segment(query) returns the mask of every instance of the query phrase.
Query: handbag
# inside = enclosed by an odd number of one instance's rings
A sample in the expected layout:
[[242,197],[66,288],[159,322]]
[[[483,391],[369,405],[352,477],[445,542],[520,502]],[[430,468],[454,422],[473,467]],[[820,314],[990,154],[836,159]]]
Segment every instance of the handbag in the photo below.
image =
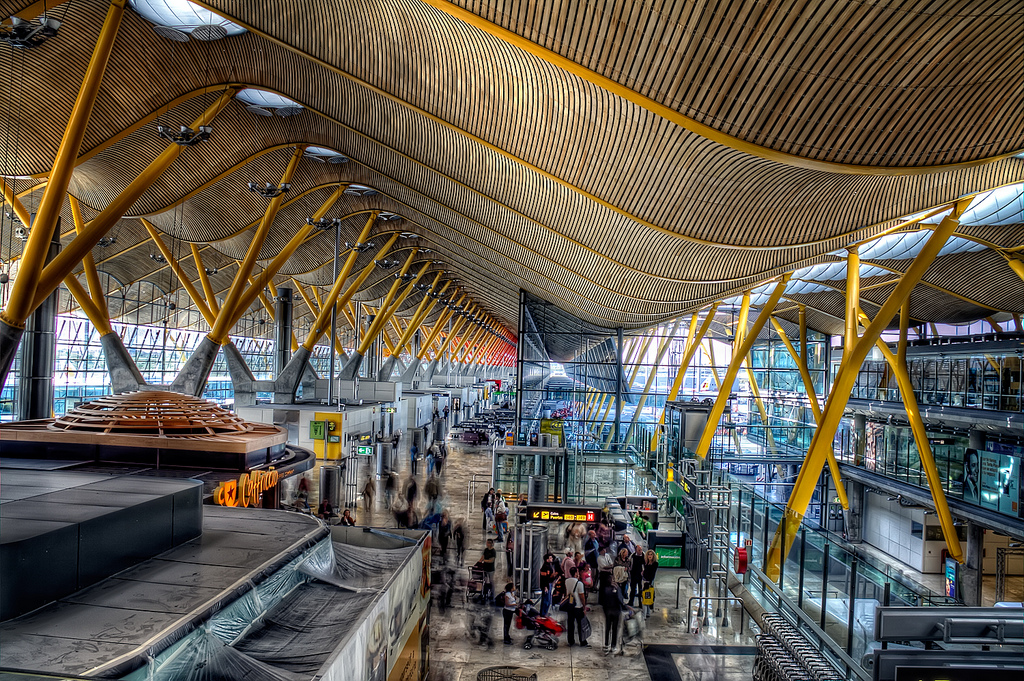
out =
[[588,639],[592,633],[592,626],[589,618],[584,615],[581,621],[580,626],[580,630],[581,638],[584,640]]
[[653,586],[649,586],[641,591],[641,603],[646,606],[653,606],[654,603],[655,593]]

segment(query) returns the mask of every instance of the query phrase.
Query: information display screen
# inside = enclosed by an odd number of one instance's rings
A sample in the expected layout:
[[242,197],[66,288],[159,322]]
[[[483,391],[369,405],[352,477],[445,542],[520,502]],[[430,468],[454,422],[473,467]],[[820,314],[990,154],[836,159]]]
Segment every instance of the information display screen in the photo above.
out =
[[577,506],[558,504],[530,504],[527,509],[527,519],[532,521],[569,522],[581,522],[592,523],[597,522],[599,515],[599,510],[593,507]]

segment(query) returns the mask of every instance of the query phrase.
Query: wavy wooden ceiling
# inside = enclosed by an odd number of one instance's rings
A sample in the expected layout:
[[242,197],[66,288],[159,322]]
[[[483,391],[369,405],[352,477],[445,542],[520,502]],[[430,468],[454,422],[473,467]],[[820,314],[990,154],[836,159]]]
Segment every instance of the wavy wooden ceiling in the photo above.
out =
[[[813,3],[696,3],[460,2],[402,0],[356,3],[333,0],[208,0],[201,3],[251,31],[212,43],[166,41],[133,11],[126,12],[70,189],[92,216],[163,148],[153,125],[186,125],[229,83],[282,93],[308,109],[296,118],[256,118],[235,101],[216,119],[211,140],[186,152],[132,209],[162,229],[173,252],[188,254],[188,241],[205,243],[204,264],[219,267],[214,287],[225,290],[266,202],[247,192],[246,181],[277,182],[295,143],[334,148],[352,160],[342,166],[301,161],[290,198],[309,192],[282,211],[261,254],[269,259],[340,182],[359,182],[379,191],[375,197],[343,197],[327,215],[346,218],[343,240],[353,240],[362,225],[361,210],[390,210],[406,217],[396,228],[422,237],[401,245],[429,248],[474,299],[514,332],[521,288],[595,327],[639,329],[757,284],[792,268],[834,259],[828,253],[892,225],[895,218],[1024,178],[1024,159],[999,157],[1024,149],[1024,10],[1019,2]],[[3,174],[43,177],[48,171],[107,6],[100,0],[74,0],[58,36],[37,49],[16,52],[0,82]],[[1004,311],[1024,312],[1024,284],[992,252],[942,257],[925,278],[953,295],[923,285],[913,299],[915,319],[946,322]],[[126,284],[148,278],[175,287],[165,268],[153,261],[139,221],[126,218],[116,229],[117,245],[93,250],[101,269]],[[332,243],[323,235],[300,249],[282,272],[309,284],[329,284]],[[567,70],[451,16],[461,9],[575,63]],[[802,296],[822,309],[811,318],[818,329],[835,330],[833,293]],[[971,228],[974,235],[1004,244],[1005,227]],[[387,287],[374,276],[358,298],[372,302]],[[10,15],[30,2],[0,2],[0,14]],[[685,121],[722,133],[709,139]],[[20,244],[6,242],[3,257],[17,254]],[[621,91],[594,85],[607,78]]]

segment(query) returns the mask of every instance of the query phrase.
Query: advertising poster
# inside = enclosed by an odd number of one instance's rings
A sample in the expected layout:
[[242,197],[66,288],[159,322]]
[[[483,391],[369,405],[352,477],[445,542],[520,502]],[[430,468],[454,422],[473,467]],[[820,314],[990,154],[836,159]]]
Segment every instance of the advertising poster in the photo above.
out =
[[969,503],[980,504],[981,497],[980,491],[981,458],[978,450],[969,448],[965,450],[963,464],[963,499]]
[[957,582],[958,564],[955,559],[948,557],[945,559],[944,574],[944,586],[945,596],[955,599],[957,598]]
[[1003,456],[991,452],[980,450],[978,453],[980,461],[979,485],[980,491],[980,504],[984,507],[998,511],[1000,506],[1000,498],[1004,487],[1000,472]]
[[388,678],[393,680],[401,678],[403,671],[398,662],[407,644],[419,648],[418,623],[426,612],[429,604],[430,588],[430,560],[431,542],[428,536],[417,554],[411,557],[393,581],[389,589],[390,603],[388,656],[390,668]]

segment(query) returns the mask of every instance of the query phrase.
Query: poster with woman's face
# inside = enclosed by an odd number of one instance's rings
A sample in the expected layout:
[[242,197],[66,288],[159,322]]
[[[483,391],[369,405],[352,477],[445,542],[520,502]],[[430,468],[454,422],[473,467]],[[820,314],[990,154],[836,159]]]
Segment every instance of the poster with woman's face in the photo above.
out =
[[965,501],[976,504],[980,503],[980,489],[979,485],[980,477],[980,457],[979,452],[975,449],[969,448],[965,450],[964,458],[963,479],[963,497]]

